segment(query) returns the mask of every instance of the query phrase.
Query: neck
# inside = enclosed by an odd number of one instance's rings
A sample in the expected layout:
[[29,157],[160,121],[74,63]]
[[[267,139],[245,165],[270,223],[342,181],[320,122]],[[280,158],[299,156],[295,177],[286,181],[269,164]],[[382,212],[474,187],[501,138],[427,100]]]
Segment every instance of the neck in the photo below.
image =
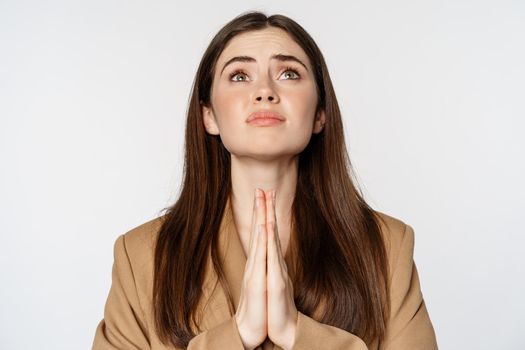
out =
[[291,208],[295,194],[295,190],[297,181],[298,165],[298,157],[275,159],[268,161],[263,161],[245,157],[237,157],[232,154],[231,159],[231,169],[232,191],[231,201],[234,219],[237,230],[242,239],[250,239],[253,212],[255,188],[259,188],[265,191],[276,189],[276,208],[277,226],[280,234],[281,242],[287,242],[290,230],[291,216]]

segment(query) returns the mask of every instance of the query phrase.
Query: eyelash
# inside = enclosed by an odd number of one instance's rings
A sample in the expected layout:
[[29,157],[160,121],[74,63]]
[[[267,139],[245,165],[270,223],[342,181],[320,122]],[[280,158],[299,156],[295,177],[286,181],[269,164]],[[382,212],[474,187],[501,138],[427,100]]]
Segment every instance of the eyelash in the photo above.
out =
[[[285,68],[282,73],[284,73],[290,71],[296,74],[297,76],[297,78],[293,78],[287,79],[285,80],[296,80],[300,79],[301,75],[299,73],[295,68],[289,67],[285,67]],[[242,69],[238,69],[229,75],[230,81],[235,75],[240,74],[246,74]],[[244,82],[242,81],[233,81],[236,82]]]

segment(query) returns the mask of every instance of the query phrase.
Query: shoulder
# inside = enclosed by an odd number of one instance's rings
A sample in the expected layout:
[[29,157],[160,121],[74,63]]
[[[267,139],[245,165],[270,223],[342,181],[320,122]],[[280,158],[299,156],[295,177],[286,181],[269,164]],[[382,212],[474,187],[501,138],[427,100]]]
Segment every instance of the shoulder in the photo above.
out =
[[409,256],[410,258],[413,256],[414,242],[414,231],[412,227],[401,219],[400,219],[379,211],[373,211],[379,219],[378,222],[383,238],[390,266],[392,268],[397,265],[400,256]]
[[159,231],[166,216],[164,215],[151,220],[150,220],[132,228],[123,234],[121,235],[124,246],[129,257],[134,260],[142,260],[152,254],[152,250],[154,248]]
[[150,220],[132,228],[117,238],[114,247],[114,258],[117,265],[121,267],[121,278],[132,279],[140,297],[150,299],[151,295],[151,288],[153,280],[154,254],[156,241],[159,231],[166,216],[164,215],[157,218]]

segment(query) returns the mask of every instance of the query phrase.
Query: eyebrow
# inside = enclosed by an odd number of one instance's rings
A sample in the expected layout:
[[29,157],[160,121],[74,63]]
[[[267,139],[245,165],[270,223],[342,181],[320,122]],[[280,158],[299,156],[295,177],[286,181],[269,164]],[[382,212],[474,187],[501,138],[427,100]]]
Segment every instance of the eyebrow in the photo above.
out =
[[[292,55],[279,54],[271,55],[271,59],[275,59],[282,62],[288,61],[292,61],[296,62],[300,64],[308,71],[308,69],[304,63],[299,59],[296,57]],[[256,61],[253,57],[247,56],[235,56],[226,62],[223,67],[221,71],[221,75],[226,67],[230,64],[234,62],[256,62]]]

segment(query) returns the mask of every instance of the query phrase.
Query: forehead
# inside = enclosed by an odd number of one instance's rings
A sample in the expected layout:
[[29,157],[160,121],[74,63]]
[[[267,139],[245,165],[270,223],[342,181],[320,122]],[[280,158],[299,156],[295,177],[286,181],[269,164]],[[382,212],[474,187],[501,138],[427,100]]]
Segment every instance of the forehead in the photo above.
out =
[[232,38],[222,52],[219,57],[217,62],[218,66],[235,56],[241,55],[245,55],[253,57],[257,60],[261,59],[268,60],[271,55],[276,54],[287,54],[296,56],[308,65],[309,65],[308,57],[302,48],[293,40],[289,34],[280,28],[268,27],[269,28],[242,33]]

